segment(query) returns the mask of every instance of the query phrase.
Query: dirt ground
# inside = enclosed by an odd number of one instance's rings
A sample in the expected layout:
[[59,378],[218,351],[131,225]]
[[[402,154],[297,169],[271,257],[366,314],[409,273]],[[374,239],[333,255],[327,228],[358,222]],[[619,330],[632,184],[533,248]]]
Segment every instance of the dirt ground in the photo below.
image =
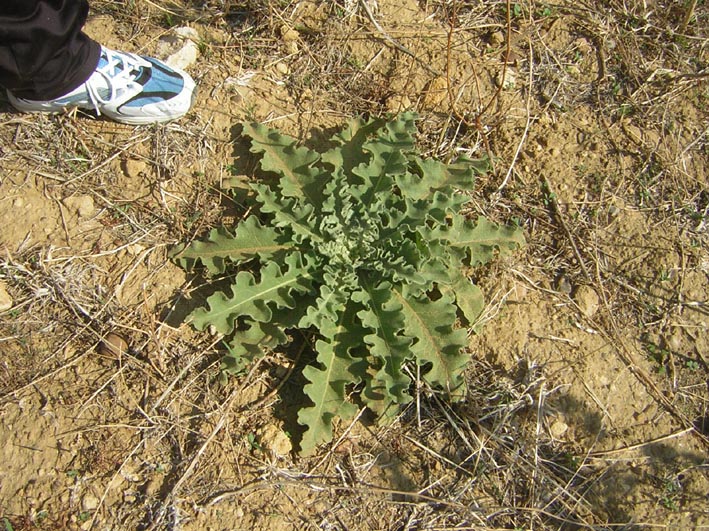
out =
[[[187,68],[200,85],[195,107],[186,118],[163,126],[129,127],[77,112],[55,116],[18,114],[0,100],[0,521],[5,529],[336,530],[557,529],[709,529],[709,39],[709,6],[702,2],[468,2],[449,0],[136,1],[94,1],[86,32],[107,46],[150,55],[165,55],[164,41],[181,25],[196,29],[199,59]],[[182,320],[198,303],[199,276],[189,275],[167,258],[173,245],[200,237],[236,212],[220,191],[223,180],[248,172],[237,155],[244,150],[237,124],[256,120],[305,141],[355,115],[382,115],[410,109],[418,111],[421,152],[446,160],[465,155],[491,158],[493,169],[472,194],[468,213],[523,226],[528,246],[473,274],[488,302],[477,334],[470,333],[468,394],[463,402],[450,405],[420,385],[411,391],[416,398],[391,426],[378,427],[365,412],[353,423],[337,426],[334,442],[308,459],[298,456],[294,404],[303,386],[289,352],[271,352],[244,375],[219,383],[220,338],[192,328]]]

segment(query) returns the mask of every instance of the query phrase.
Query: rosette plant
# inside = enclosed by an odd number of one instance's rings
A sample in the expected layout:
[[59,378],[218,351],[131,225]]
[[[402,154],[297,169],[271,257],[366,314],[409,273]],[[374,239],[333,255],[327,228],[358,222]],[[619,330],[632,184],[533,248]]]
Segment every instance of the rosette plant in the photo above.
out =
[[298,421],[305,429],[300,447],[306,454],[332,438],[333,420],[351,418],[364,405],[380,417],[390,417],[409,401],[413,375],[419,375],[428,385],[455,400],[463,396],[467,335],[461,321],[472,327],[484,307],[481,291],[464,272],[524,243],[520,228],[495,225],[482,217],[467,219],[461,211],[474,184],[475,174],[485,170],[485,161],[460,160],[450,164],[422,157],[415,151],[416,115],[407,112],[391,120],[355,119],[330,139],[326,148],[318,152],[297,144],[296,140],[259,124],[243,124],[243,136],[250,139],[250,150],[257,158],[263,178],[249,184],[254,208],[232,228],[213,229],[206,239],[178,249],[177,258],[188,268],[200,262],[212,276],[233,272],[230,288],[211,294],[205,307],[194,310],[189,318],[199,330],[209,327],[224,335],[230,349],[222,368],[233,373],[265,351],[287,342],[290,330],[305,329],[316,333],[314,360],[303,369],[304,392],[312,403],[299,410]]

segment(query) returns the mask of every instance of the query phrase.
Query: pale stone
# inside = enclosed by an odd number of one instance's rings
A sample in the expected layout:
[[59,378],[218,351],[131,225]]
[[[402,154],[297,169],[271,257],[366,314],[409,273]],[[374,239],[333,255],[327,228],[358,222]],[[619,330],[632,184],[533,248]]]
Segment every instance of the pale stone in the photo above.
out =
[[568,277],[563,274],[556,279],[556,287],[557,291],[562,292],[560,293],[570,294],[573,289],[572,285]]
[[282,75],[285,75],[289,74],[290,70],[287,64],[283,62],[280,62],[276,63],[275,68],[278,73]]
[[161,482],[154,478],[150,478],[145,484],[143,489],[145,496],[149,498],[156,495],[159,491],[161,487]]
[[598,310],[600,306],[600,300],[594,289],[589,286],[584,285],[577,288],[574,294],[574,299],[580,310],[583,315],[588,318],[592,318]]
[[513,290],[514,295],[514,300],[521,301],[525,299],[528,293],[528,290],[526,286],[520,283],[515,284]]
[[490,36],[490,43],[494,46],[498,46],[506,42],[506,36],[504,32],[502,31],[495,31],[497,32],[493,32]]
[[143,252],[145,250],[145,246],[144,246],[140,244],[136,243],[134,244],[130,244],[126,245],[126,250],[128,254],[132,256],[136,256]]
[[437,107],[444,103],[449,98],[448,89],[448,84],[445,77],[436,77],[428,83],[423,95],[422,106],[425,108],[429,109]]
[[195,63],[199,55],[199,48],[197,44],[199,40],[199,33],[193,28],[185,26],[172,29],[171,33],[161,38],[157,47],[157,55],[162,58],[166,64],[174,68],[185,69]]
[[80,195],[64,198],[63,203],[68,209],[82,218],[91,217],[95,212],[95,207],[93,197],[89,195]]
[[140,176],[146,172],[147,168],[147,164],[144,160],[130,159],[126,159],[121,165],[123,172],[126,177],[132,178],[136,178]]
[[673,331],[670,335],[665,337],[665,342],[667,346],[671,351],[678,352],[682,347],[682,334],[681,330],[677,328],[673,330]]
[[413,106],[410,100],[406,95],[399,94],[395,94],[388,98],[385,103],[387,111],[394,113],[398,113],[409,109]]
[[291,42],[299,40],[299,35],[298,31],[286,25],[282,25],[279,29],[282,38],[284,42]]
[[13,306],[14,302],[7,290],[6,284],[0,280],[0,312],[8,310]]
[[513,90],[516,86],[516,81],[517,77],[515,71],[511,68],[506,68],[504,74],[500,72],[497,77],[496,81],[497,85],[502,87],[503,90]]
[[285,42],[285,46],[286,52],[290,55],[294,55],[298,53],[300,51],[298,42],[295,41]]
[[92,494],[86,494],[82,499],[81,507],[85,511],[92,511],[96,509],[101,501],[97,497]]
[[550,433],[554,439],[561,439],[568,430],[568,425],[560,420],[555,420],[550,427]]
[[263,449],[274,458],[287,456],[292,450],[292,442],[283,430],[274,425],[268,424],[261,428],[257,434],[257,440]]

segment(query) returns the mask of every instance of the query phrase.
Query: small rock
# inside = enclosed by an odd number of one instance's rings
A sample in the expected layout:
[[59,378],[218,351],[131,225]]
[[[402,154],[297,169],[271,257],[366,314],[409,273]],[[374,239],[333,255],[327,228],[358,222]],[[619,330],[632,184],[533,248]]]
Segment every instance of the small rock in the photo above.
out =
[[63,204],[71,211],[77,214],[81,218],[91,217],[95,212],[95,207],[93,199],[90,195],[80,195],[76,196],[68,197],[63,200]]
[[554,439],[561,439],[568,430],[568,425],[560,420],[555,420],[550,427],[550,433]]
[[280,34],[286,50],[290,54],[294,54],[298,53],[299,49],[299,33],[294,29],[284,24],[280,29]]
[[25,200],[21,197],[17,197],[13,202],[13,207],[18,208],[22,208],[25,204]]
[[516,283],[513,288],[514,300],[519,301],[523,301],[527,297],[528,291],[527,287],[523,284],[519,283]]
[[8,310],[13,306],[14,302],[7,290],[6,284],[0,280],[0,312]]
[[279,29],[280,35],[284,42],[288,42],[295,41],[299,40],[299,35],[298,31],[294,29],[289,26],[284,24]]
[[142,160],[130,159],[126,159],[121,165],[124,175],[129,178],[136,178],[140,176],[146,172],[147,167],[147,163]]
[[128,254],[132,256],[136,256],[143,252],[145,250],[145,246],[144,246],[140,244],[136,243],[134,244],[130,244],[126,245],[126,250]]
[[398,113],[406,110],[411,108],[412,104],[410,100],[406,95],[398,94],[394,94],[386,100],[385,105],[388,112],[394,113]]
[[427,85],[423,95],[422,107],[429,109],[434,108],[440,105],[448,99],[448,84],[446,78],[439,76],[430,81]]
[[285,47],[286,51],[289,55],[294,55],[298,53],[299,51],[299,46],[297,42],[294,41],[285,43]]
[[172,29],[171,33],[161,38],[157,48],[157,55],[164,59],[165,63],[174,68],[184,69],[195,63],[199,55],[199,49],[196,43],[199,39],[199,35],[195,29],[185,26]]
[[283,457],[289,454],[292,450],[292,445],[291,441],[284,431],[276,426],[271,424],[267,424],[260,429],[257,434],[257,439],[263,450],[275,458]]
[[149,498],[156,495],[160,491],[161,485],[161,481],[155,478],[152,478],[147,481],[143,487],[143,491],[145,496]]
[[99,505],[100,501],[97,497],[92,494],[87,494],[82,498],[81,506],[84,511],[92,511],[96,509]]
[[581,312],[586,318],[592,318],[598,310],[600,306],[600,300],[594,289],[589,286],[580,286],[576,289],[573,297]]
[[489,38],[490,43],[494,46],[498,46],[506,42],[506,36],[504,32],[500,30],[492,33]]
[[496,80],[497,85],[502,87],[503,90],[513,90],[516,86],[516,80],[517,76],[513,68],[506,68],[504,72],[504,78],[502,72],[499,73]]
[[569,279],[565,274],[561,274],[556,278],[555,282],[555,286],[556,290],[562,293],[570,294],[572,290],[572,285]]
[[282,75],[288,75],[290,71],[290,70],[287,64],[283,62],[280,62],[276,63],[275,68],[278,73]]
[[128,343],[123,337],[115,333],[109,333],[103,341],[99,345],[98,350],[100,354],[108,356],[120,356],[128,352]]
[[661,141],[661,136],[657,131],[652,129],[647,128],[643,130],[644,136],[643,138],[647,144],[655,149],[660,145]]
[[631,138],[631,140],[639,144],[642,143],[642,139],[643,135],[641,128],[633,124],[625,124],[625,130],[626,134]]
[[678,352],[682,347],[682,333],[679,328],[675,328],[672,333],[664,338],[664,342],[669,349],[674,352]]

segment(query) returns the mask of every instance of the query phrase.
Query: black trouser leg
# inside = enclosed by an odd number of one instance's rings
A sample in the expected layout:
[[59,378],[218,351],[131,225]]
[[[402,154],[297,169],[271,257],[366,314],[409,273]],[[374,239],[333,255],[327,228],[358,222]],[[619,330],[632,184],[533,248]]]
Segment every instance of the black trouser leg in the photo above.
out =
[[89,10],[88,0],[0,0],[0,85],[8,89],[17,97],[35,100],[49,100],[57,98],[75,89],[90,77],[99,62],[100,45],[81,32]]

